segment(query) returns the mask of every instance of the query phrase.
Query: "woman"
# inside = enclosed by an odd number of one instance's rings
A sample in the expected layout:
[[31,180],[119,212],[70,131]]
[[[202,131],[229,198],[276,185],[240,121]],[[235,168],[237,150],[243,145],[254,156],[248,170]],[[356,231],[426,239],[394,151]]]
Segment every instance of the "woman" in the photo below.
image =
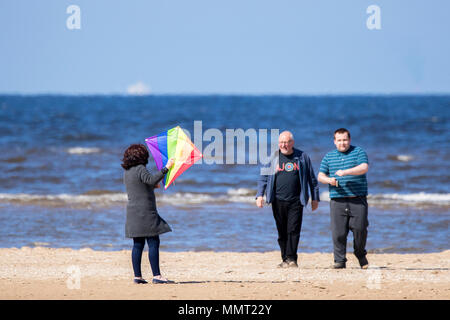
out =
[[142,254],[146,240],[149,248],[149,258],[153,276],[152,283],[167,283],[170,281],[161,276],[159,265],[159,246],[160,242],[159,235],[163,233],[171,231],[170,227],[159,215],[156,208],[156,203],[154,189],[159,187],[159,183],[173,165],[173,159],[169,159],[166,166],[154,175],[150,174],[146,167],[148,162],[149,154],[146,148],[143,144],[133,144],[125,151],[121,166],[125,169],[124,176],[124,182],[128,197],[125,231],[126,237],[133,238],[132,263],[135,277],[133,283],[140,284],[144,284],[148,282],[142,278],[141,269],[141,262]]

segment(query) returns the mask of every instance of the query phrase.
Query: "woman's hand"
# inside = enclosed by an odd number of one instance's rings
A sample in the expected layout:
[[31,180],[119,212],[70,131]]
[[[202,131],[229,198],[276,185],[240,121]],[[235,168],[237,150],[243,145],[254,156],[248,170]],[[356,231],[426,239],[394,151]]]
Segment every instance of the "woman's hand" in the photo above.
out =
[[167,163],[166,166],[167,169],[171,169],[173,167],[174,163],[174,159],[172,158],[170,158]]

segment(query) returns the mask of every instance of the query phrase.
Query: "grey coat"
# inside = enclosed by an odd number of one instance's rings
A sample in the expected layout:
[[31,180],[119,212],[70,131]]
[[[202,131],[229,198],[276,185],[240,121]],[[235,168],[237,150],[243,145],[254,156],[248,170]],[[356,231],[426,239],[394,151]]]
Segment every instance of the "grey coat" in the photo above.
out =
[[169,225],[159,215],[157,211],[154,190],[155,185],[163,179],[164,175],[160,170],[152,176],[144,165],[138,165],[130,168],[124,172],[124,182],[128,197],[128,202],[126,212],[125,236],[129,238],[140,237],[146,237],[155,236],[167,232],[172,231]]

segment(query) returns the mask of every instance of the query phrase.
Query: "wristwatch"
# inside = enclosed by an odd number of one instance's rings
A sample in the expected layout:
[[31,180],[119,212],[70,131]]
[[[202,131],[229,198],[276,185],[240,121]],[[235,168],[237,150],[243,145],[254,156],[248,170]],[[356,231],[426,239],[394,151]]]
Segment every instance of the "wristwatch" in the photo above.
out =
[[166,167],[165,167],[161,169],[162,174],[165,174],[170,170]]

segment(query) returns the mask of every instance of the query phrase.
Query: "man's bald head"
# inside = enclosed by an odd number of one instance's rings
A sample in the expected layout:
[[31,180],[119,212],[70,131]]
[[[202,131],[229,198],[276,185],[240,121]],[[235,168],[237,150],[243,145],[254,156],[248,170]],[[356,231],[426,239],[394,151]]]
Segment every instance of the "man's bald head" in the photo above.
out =
[[280,134],[279,139],[284,138],[282,139],[286,139],[294,141],[294,137],[292,133],[289,131],[284,131]]
[[283,131],[279,136],[279,144],[280,152],[284,154],[288,155],[293,153],[294,139],[293,134],[289,131]]

